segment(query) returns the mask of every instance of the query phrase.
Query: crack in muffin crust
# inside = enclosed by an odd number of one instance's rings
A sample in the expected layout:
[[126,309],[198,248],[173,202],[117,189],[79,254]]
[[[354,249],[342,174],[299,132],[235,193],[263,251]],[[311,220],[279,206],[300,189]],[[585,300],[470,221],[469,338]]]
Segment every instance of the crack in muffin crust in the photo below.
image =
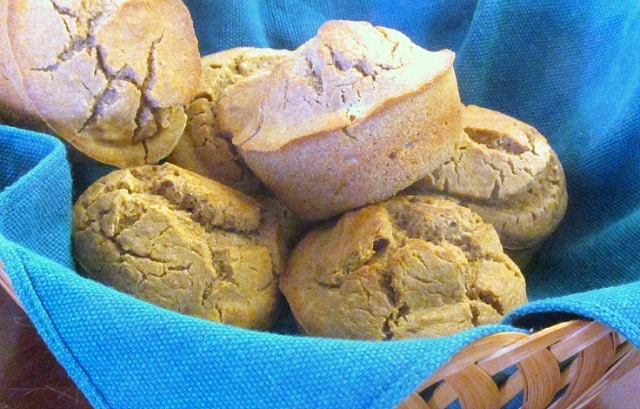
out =
[[[158,162],[172,151],[187,121],[183,106],[194,96],[200,71],[200,55],[190,15],[184,4],[177,0],[159,0],[151,4],[140,0],[120,0],[108,2],[89,0],[74,2],[24,0],[10,3],[7,24],[13,57],[24,82],[24,91],[38,113],[54,133],[69,142],[84,154],[101,162],[122,167]],[[37,33],[29,29],[35,25],[42,27]]]
[[278,221],[263,205],[237,191],[166,162],[162,165],[148,165],[114,171],[94,183],[78,199],[73,209],[73,242],[75,258],[89,277],[136,297],[179,312],[248,328],[263,329],[272,325],[277,315],[280,295],[276,280],[283,267],[285,252],[282,246]]
[[310,335],[373,339],[392,339],[444,335],[485,323],[496,322],[507,312],[526,301],[525,280],[516,264],[504,254],[495,229],[470,210],[440,197],[402,195],[346,213],[333,223],[322,224],[308,233],[294,249],[280,281],[281,289],[301,327]]

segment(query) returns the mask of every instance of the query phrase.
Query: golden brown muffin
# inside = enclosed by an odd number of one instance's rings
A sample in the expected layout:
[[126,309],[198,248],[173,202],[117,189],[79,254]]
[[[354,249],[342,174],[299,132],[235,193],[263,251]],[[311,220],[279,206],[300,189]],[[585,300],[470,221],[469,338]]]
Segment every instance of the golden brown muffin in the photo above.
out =
[[567,209],[567,193],[564,173],[559,159],[544,137],[533,127],[508,115],[492,110],[472,105],[466,107],[463,115],[466,138],[454,156],[439,168],[409,188],[406,192],[416,194],[442,194],[470,208],[496,227],[506,252],[523,268],[545,239],[555,231]]
[[0,0],[0,74],[0,117],[0,122],[5,124],[37,131],[47,131],[47,126],[39,116],[33,105],[27,96],[21,81],[21,77],[10,49],[9,39],[7,29],[8,0]]
[[292,52],[293,56],[279,63],[270,74],[256,77],[228,87],[220,100],[219,119],[220,129],[233,135],[232,141],[248,165],[285,205],[306,221],[321,220],[360,206],[382,200],[407,187],[433,170],[454,153],[456,142],[462,139],[461,107],[453,65],[454,55],[451,51],[430,52],[415,45],[402,33],[363,22],[329,21],[320,27],[316,36]]
[[157,162],[171,152],[183,131],[186,120],[184,106],[194,98],[200,73],[200,56],[190,13],[181,0],[159,0],[152,3],[140,0],[119,0],[110,2],[78,1],[63,6],[56,2],[33,0],[10,1],[7,11],[7,30],[12,54],[26,94],[38,114],[55,133],[89,156],[102,162],[121,167]]
[[265,48],[238,47],[204,56],[201,60],[202,69],[199,87],[195,98],[187,107],[187,124],[183,135],[167,160],[179,166],[211,178],[248,194],[259,193],[262,189],[262,185],[258,179],[246,165],[231,142],[230,135],[221,131],[218,126],[217,109],[220,98],[226,87],[254,76],[262,75],[272,70],[277,63],[289,55],[290,51]]
[[283,268],[286,254],[277,217],[273,211],[264,209],[253,199],[229,187],[166,162],[162,165],[146,165],[113,171],[90,186],[78,199],[73,209],[73,243],[75,256],[89,277],[154,304],[186,314],[247,328],[262,329],[270,327],[276,318],[280,296],[276,279]]
[[334,225],[318,226],[304,237],[294,249],[280,280],[280,286],[297,321],[307,334],[319,336],[376,340],[441,336],[485,324],[498,322],[505,313],[526,302],[525,280],[518,267],[503,251],[495,229],[470,210],[446,199],[437,197],[400,195],[385,201],[345,213]]

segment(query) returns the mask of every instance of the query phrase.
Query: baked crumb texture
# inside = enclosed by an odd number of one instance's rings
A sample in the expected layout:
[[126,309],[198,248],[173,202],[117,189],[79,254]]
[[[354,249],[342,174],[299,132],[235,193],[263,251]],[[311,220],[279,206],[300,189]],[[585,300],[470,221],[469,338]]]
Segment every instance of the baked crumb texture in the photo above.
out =
[[463,116],[465,138],[452,157],[404,192],[411,194],[441,194],[471,209],[496,228],[506,252],[523,267],[544,241],[556,230],[566,211],[568,201],[564,171],[556,154],[544,136],[533,127],[503,113],[471,105],[465,108]]
[[218,124],[218,106],[221,97],[227,87],[250,78],[268,74],[281,60],[290,55],[290,51],[265,48],[237,47],[201,57],[202,72],[196,97],[186,107],[187,121],[184,133],[168,158],[170,162],[218,181],[248,194],[260,194],[265,192],[264,186],[247,166],[231,141],[232,135],[221,130]]
[[194,97],[200,74],[200,55],[191,17],[185,5],[180,0],[162,0],[151,2],[136,0],[123,0],[107,2],[79,1],[65,5],[54,1],[26,0],[9,2],[7,28],[15,65],[21,76],[25,93],[39,115],[53,131],[88,156],[105,163],[122,167],[158,162],[173,150],[187,122],[184,107]]
[[288,265],[280,280],[280,286],[300,326],[310,335],[345,338],[379,340],[442,336],[484,324],[499,322],[502,316],[527,300],[524,277],[516,264],[504,253],[495,229],[470,210],[449,200],[437,197],[400,195],[386,201],[346,213],[335,224],[318,227],[305,236],[291,254]]
[[75,256],[89,277],[154,304],[186,314],[247,328],[266,329],[274,323],[280,298],[277,281],[286,256],[277,219],[254,200],[226,186],[166,163],[162,165],[146,165],[115,171],[97,181],[82,194],[73,208],[73,242]]
[[454,54],[447,50],[432,52],[420,48],[399,32],[362,22],[330,21],[320,27],[316,36],[293,51],[267,75],[262,75],[228,86],[221,97],[218,115],[220,129],[232,135],[232,141],[249,167],[284,204],[306,221],[322,220],[360,206],[385,199],[423,177],[452,155],[457,141],[462,139],[461,106],[453,66]]

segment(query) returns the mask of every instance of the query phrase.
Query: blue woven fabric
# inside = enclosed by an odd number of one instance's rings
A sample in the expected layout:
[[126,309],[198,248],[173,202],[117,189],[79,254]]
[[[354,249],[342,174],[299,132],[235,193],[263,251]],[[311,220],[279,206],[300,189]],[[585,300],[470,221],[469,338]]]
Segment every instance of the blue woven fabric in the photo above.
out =
[[430,50],[449,48],[456,52],[455,66],[463,101],[503,111],[536,126],[548,139],[565,166],[570,206],[560,227],[526,269],[531,302],[509,315],[502,325],[487,326],[444,338],[386,342],[344,341],[243,330],[166,311],[83,278],[75,273],[69,247],[72,194],[93,174],[89,168],[72,173],[62,143],[51,136],[0,126],[0,256],[21,300],[50,349],[96,408],[392,408],[466,343],[495,331],[522,330],[578,316],[604,321],[640,347],[640,312],[635,304],[640,294],[640,134],[640,5],[639,1],[473,0],[388,1],[270,0],[245,2],[194,0],[186,2],[191,11],[203,54],[237,46],[294,48],[314,35],[320,24],[329,19],[363,20],[404,31],[414,42]]

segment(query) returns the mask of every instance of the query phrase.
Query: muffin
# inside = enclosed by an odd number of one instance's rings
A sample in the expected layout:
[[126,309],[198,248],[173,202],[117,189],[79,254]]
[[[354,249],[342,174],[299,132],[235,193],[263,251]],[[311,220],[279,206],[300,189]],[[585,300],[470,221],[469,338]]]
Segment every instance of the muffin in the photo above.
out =
[[385,201],[345,213],[334,223],[322,223],[305,235],[292,252],[280,280],[281,289],[297,322],[306,334],[327,337],[379,340],[443,336],[481,325],[498,322],[504,314],[527,301],[525,280],[518,266],[504,253],[495,229],[473,211],[441,197],[399,195]]
[[73,248],[76,259],[87,276],[111,287],[162,307],[182,313],[246,328],[263,329],[270,327],[276,320],[281,297],[276,280],[284,267],[286,253],[277,215],[246,195],[219,183],[166,162],[161,165],[146,165],[116,170],[99,179],[80,196],[73,207]]
[[259,180],[245,164],[233,145],[229,134],[221,131],[218,125],[217,112],[219,100],[226,87],[254,76],[264,75],[273,69],[278,62],[290,55],[290,51],[265,48],[239,47],[214,53],[201,58],[202,73],[196,96],[186,107],[187,123],[183,134],[175,148],[167,160],[181,167],[211,178],[248,194],[262,193],[264,189]]
[[447,50],[431,52],[419,47],[399,31],[373,26],[369,23],[337,20],[324,23],[314,37],[293,51],[292,56],[277,64],[271,72],[227,87],[219,105],[218,117],[221,130],[232,135],[232,141],[251,170],[284,204],[305,221],[318,221],[364,205],[385,199],[427,175],[453,154],[457,141],[462,139],[461,107],[453,65],[454,54]]
[[410,187],[406,192],[410,194],[441,194],[471,209],[496,228],[505,251],[523,268],[543,242],[556,230],[566,211],[568,202],[564,171],[556,154],[544,136],[533,127],[506,114],[478,106],[471,105],[464,108],[463,120],[466,137],[454,155],[440,167]]
[[194,98],[200,74],[200,55],[190,13],[181,0],[160,0],[152,3],[139,0],[121,0],[112,2],[78,1],[63,7],[54,2],[34,0],[19,0],[8,3],[6,24],[11,54],[25,94],[35,111],[54,133],[69,142],[84,154],[101,162],[120,167],[124,167],[157,162],[172,151],[183,131],[186,121],[184,106]]
[[0,0],[0,71],[3,75],[0,75],[0,123],[23,128],[39,131],[48,131],[47,126],[40,117],[27,96],[21,82],[21,78],[10,48],[7,23],[8,0]]

